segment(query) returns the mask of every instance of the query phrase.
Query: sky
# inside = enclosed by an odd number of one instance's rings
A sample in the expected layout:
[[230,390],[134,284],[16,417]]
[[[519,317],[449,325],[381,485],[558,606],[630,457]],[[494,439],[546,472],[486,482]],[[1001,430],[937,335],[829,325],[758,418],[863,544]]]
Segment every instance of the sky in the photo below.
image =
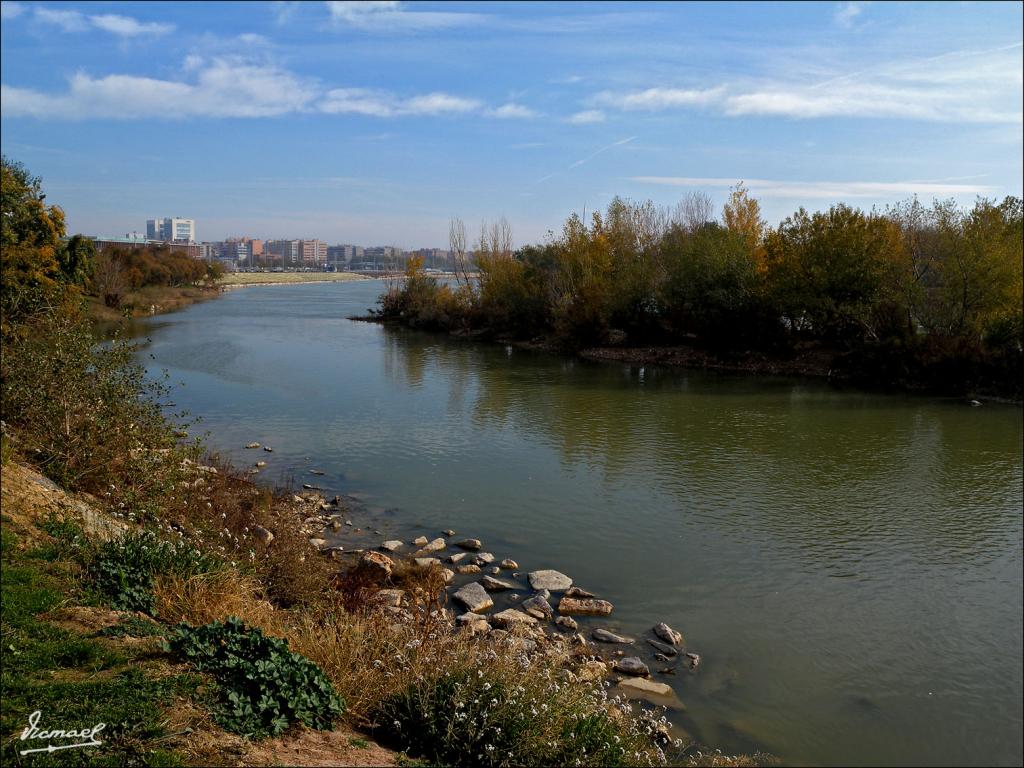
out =
[[814,211],[842,201],[868,210],[916,195],[925,200],[954,198],[963,204],[1022,193],[1022,5],[1018,3],[433,3],[425,2],[38,3],[2,1],[0,147],[42,179],[49,201],[65,208],[69,232],[114,236],[144,230],[147,217],[194,217],[201,241],[241,235],[404,247],[447,247],[449,218],[461,217],[470,232],[502,215],[511,223],[517,244],[543,241],[572,212],[588,215],[618,196],[670,207],[692,190],[707,193],[718,205],[743,180],[773,226],[802,206]]

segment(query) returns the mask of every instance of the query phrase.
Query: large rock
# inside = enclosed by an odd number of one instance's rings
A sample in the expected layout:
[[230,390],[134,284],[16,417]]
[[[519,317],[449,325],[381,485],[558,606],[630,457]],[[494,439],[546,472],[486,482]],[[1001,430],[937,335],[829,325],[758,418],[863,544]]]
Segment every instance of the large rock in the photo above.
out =
[[485,576],[481,579],[481,583],[485,590],[490,592],[514,589],[514,584],[489,576]]
[[514,609],[506,609],[490,617],[492,623],[496,626],[507,629],[511,627],[536,624],[537,620],[533,617],[521,611]]
[[484,611],[494,606],[493,601],[479,582],[471,582],[458,589],[454,594],[454,598],[466,606],[469,611],[476,613]]
[[559,612],[564,615],[582,615],[605,616],[609,615],[613,609],[611,602],[591,598],[583,599],[563,597],[559,602],[558,607]]
[[573,586],[565,591],[564,596],[568,597],[589,598],[596,597],[593,593],[587,591],[577,586]]
[[648,638],[647,641],[651,646],[667,656],[675,656],[678,652],[676,648],[668,644],[664,643]]
[[451,583],[455,575],[454,571],[447,568],[442,568],[440,571],[443,580],[446,585]]
[[566,590],[572,586],[572,579],[564,574],[554,570],[539,570],[529,573],[528,577],[531,587],[535,590],[540,590],[545,589],[553,591],[562,591]]
[[245,448],[250,449],[256,449],[260,448],[260,443],[256,442],[253,442],[246,444]]
[[400,607],[404,594],[404,590],[398,589],[382,589],[375,593],[371,598],[371,602],[377,605],[393,607]]
[[592,631],[592,637],[600,642],[607,643],[612,643],[633,644],[635,639],[619,635],[603,628],[599,628]]
[[418,547],[421,547],[428,544],[428,539],[424,536],[420,536],[413,540],[412,544]]
[[552,618],[553,614],[553,610],[549,603],[544,598],[539,595],[535,595],[521,604],[521,608],[535,618],[548,620]]
[[368,551],[363,554],[359,561],[358,568],[361,571],[379,579],[384,579],[391,575],[393,565],[393,561],[388,557],[380,552]]
[[446,548],[447,544],[444,538],[439,537],[421,546],[422,552],[436,552]]
[[481,549],[482,545],[481,540],[469,538],[458,542],[454,545],[467,550],[477,551]]
[[519,567],[517,562],[511,559],[503,559],[499,564],[500,568],[508,570],[515,570]]
[[257,525],[252,529],[254,534],[262,543],[267,544],[273,541],[274,535],[271,531],[262,526]]
[[439,566],[441,562],[438,558],[424,557],[414,558],[415,566],[422,568],[428,568],[436,565]]
[[401,548],[403,546],[403,542],[398,540],[389,540],[384,542],[380,545],[380,549],[385,551],[394,552]]
[[560,616],[555,619],[555,624],[575,632],[578,628],[578,625],[576,621],[570,617],[566,616]]
[[684,639],[681,633],[673,629],[664,623],[659,623],[653,627],[654,633],[671,645],[681,648],[684,644]]
[[478,574],[482,571],[479,566],[471,564],[461,565],[456,567],[456,572],[463,575],[468,574]]
[[630,675],[637,676],[648,677],[650,674],[649,668],[637,657],[626,657],[618,660],[615,664],[614,669],[619,672]]
[[327,544],[326,540],[322,538],[318,538],[314,537],[309,539],[309,543],[313,546],[318,549],[323,548]]
[[458,552],[460,553],[455,553],[447,557],[447,562],[454,564],[458,563],[468,555],[464,552]]
[[486,552],[481,552],[471,557],[471,562],[479,566],[487,565],[493,562],[495,558],[493,554]]
[[638,699],[647,701],[658,706],[664,706],[679,709],[683,708],[682,702],[678,698],[670,686],[663,683],[653,681],[640,677],[630,677],[622,680],[613,690],[631,699]]

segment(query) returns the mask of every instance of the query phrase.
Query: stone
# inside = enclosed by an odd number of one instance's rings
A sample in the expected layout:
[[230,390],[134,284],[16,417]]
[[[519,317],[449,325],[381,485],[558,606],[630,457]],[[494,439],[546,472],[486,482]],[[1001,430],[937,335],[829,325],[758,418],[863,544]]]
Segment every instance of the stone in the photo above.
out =
[[564,596],[568,597],[591,598],[596,596],[592,593],[587,591],[577,586],[573,586],[566,590]]
[[307,490],[322,490],[319,486],[312,484],[304,483],[302,487]]
[[699,666],[701,659],[700,655],[692,652],[688,652],[684,654],[689,661],[691,669],[695,669]]
[[420,536],[413,540],[412,544],[416,546],[421,547],[428,544],[428,539],[424,536]]
[[453,564],[456,564],[466,557],[468,555],[464,552],[462,552],[449,555],[446,561]]
[[653,681],[640,677],[622,679],[613,690],[631,699],[640,699],[659,706],[664,706],[679,709],[683,708],[682,702],[678,698],[671,687],[664,683]]
[[673,629],[664,623],[659,623],[653,627],[654,633],[671,645],[679,647],[684,646],[684,639],[682,634]]
[[269,446],[263,446],[263,450],[267,452],[273,452],[273,448]]
[[319,538],[310,538],[309,541],[310,544],[318,549],[323,547],[327,543],[325,539]]
[[477,539],[466,539],[456,543],[456,546],[466,550],[477,551],[481,549],[482,545],[481,541]]
[[440,537],[422,545],[421,548],[423,552],[434,552],[442,550],[446,548],[447,544],[444,538],[440,538]]
[[[660,652],[655,654],[655,659],[662,662],[670,662],[670,657]],[[662,670],[660,671],[664,672],[667,670]]]
[[447,529],[442,532],[444,536],[449,537],[455,535],[455,531],[450,529]]
[[344,523],[345,526],[351,527],[353,526],[353,522],[350,520],[346,520]]
[[514,589],[514,585],[508,582],[488,576],[484,576],[481,580],[481,583],[485,590],[490,592],[495,591],[500,591]]
[[571,644],[576,646],[580,646],[587,647],[588,643],[585,637],[582,634],[578,633],[571,638]]
[[300,503],[300,504],[305,502],[305,499],[302,497],[297,495],[293,495],[292,500],[295,503]]
[[495,576],[500,574],[501,572],[501,568],[497,566],[495,566],[490,569],[490,573]]
[[428,568],[436,565],[439,566],[441,561],[436,558],[424,557],[414,558],[415,566],[422,568]]
[[535,596],[539,596],[546,600],[550,600],[551,596],[551,592],[546,589],[542,589],[535,592]]
[[587,661],[577,668],[576,673],[578,678],[584,681],[600,680],[606,676],[608,671],[608,667],[603,661]]
[[373,551],[363,553],[359,561],[358,569],[373,576],[380,578],[385,578],[391,575],[393,565],[393,561],[388,557],[381,553]]
[[389,540],[384,542],[380,545],[380,549],[385,551],[394,552],[401,548],[403,546],[403,542],[398,540]]
[[471,562],[479,566],[489,565],[495,559],[493,554],[485,552],[481,552],[471,557]]
[[325,472],[321,470],[317,469],[310,469],[309,472],[314,475],[321,476],[325,475]]
[[536,619],[548,620],[552,618],[554,612],[552,607],[543,597],[536,595],[525,601],[521,604],[521,608]]
[[562,591],[567,589],[572,586],[572,579],[565,575],[555,570],[538,570],[528,574],[529,581],[532,588],[536,590],[546,589],[554,591]]
[[603,628],[599,628],[592,631],[592,637],[600,642],[607,643],[616,643],[633,644],[635,639],[619,635]]
[[267,466],[267,462],[265,461],[258,461],[254,463],[257,468],[261,468]]
[[560,616],[555,619],[555,624],[566,628],[572,631],[576,631],[578,628],[578,623],[570,617],[566,616]]
[[398,589],[382,589],[375,593],[371,599],[374,604],[396,607],[400,607],[404,594],[404,590]]
[[268,544],[273,541],[274,535],[271,531],[262,526],[257,525],[253,527],[253,534],[264,544]]
[[515,570],[519,567],[516,561],[509,559],[503,559],[499,564],[500,568],[508,570]]
[[677,653],[677,649],[670,645],[648,638],[647,642],[654,648],[667,656],[675,656]]
[[470,612],[479,613],[490,608],[494,605],[493,601],[484,588],[479,582],[470,582],[454,592],[454,598],[464,605]]
[[508,628],[516,626],[529,625],[536,624],[537,620],[533,617],[521,611],[514,609],[507,609],[491,616],[491,620],[493,624],[501,628]]
[[466,564],[468,565],[457,566],[455,571],[459,574],[477,574],[481,572],[480,567],[472,564]]
[[446,568],[442,568],[440,572],[443,580],[446,585],[451,583],[454,578],[455,574],[452,570]]
[[589,598],[585,599],[569,598],[564,597],[559,601],[558,610],[561,614],[568,615],[583,615],[606,616],[612,612],[613,608],[612,604],[608,601]]
[[650,674],[649,668],[637,657],[628,657],[617,660],[614,667],[615,671],[630,675],[648,677]]
[[245,448],[248,449],[257,449],[261,447],[259,442],[252,442],[247,444],[246,444]]

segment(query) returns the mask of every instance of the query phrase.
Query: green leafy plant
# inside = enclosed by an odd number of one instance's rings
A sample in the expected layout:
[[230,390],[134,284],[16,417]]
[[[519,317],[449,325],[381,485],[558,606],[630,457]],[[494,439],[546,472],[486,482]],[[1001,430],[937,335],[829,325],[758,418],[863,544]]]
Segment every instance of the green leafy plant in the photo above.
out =
[[154,614],[153,580],[156,575],[165,574],[186,576],[209,572],[221,566],[220,561],[182,542],[174,543],[160,539],[152,532],[130,533],[101,545],[88,567],[94,585],[110,602],[115,609],[143,611]]
[[247,628],[239,618],[231,617],[224,622],[214,622],[198,627],[182,624],[175,628],[168,641],[168,650],[190,661],[200,670],[213,675],[219,687],[220,710],[215,714],[221,725],[230,731],[251,736],[278,735],[295,722],[321,730],[328,729],[344,709],[344,703],[318,666],[305,657],[289,650],[287,641],[264,636],[258,628]]

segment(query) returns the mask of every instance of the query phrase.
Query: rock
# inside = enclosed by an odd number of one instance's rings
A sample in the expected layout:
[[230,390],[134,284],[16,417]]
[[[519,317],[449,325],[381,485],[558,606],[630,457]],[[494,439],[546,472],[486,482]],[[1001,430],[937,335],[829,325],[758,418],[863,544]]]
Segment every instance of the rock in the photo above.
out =
[[307,490],[323,490],[319,486],[311,484],[305,483],[304,483],[302,487]]
[[503,559],[499,564],[500,568],[508,570],[514,570],[519,567],[516,561],[509,559]]
[[521,611],[514,609],[507,609],[490,617],[493,624],[501,628],[507,628],[517,626],[536,624],[537,620],[533,617]]
[[535,592],[535,596],[539,596],[546,600],[550,600],[551,596],[551,592],[546,589],[542,589]]
[[578,628],[578,623],[570,617],[566,616],[560,616],[555,619],[555,624],[566,628],[572,631],[576,631]]
[[485,552],[481,552],[471,557],[471,562],[479,566],[489,565],[495,559],[493,554]]
[[447,559],[447,562],[454,564],[456,564],[468,555],[464,552],[461,552],[450,555]]
[[295,503],[304,503],[306,500],[302,497],[297,495],[293,495],[292,500]]
[[455,535],[455,531],[450,529],[447,529],[442,532],[444,536],[449,537]]
[[585,637],[582,634],[578,633],[571,638],[571,644],[573,645],[587,647],[588,643]]
[[654,633],[671,645],[679,647],[683,646],[684,640],[682,634],[676,631],[664,623],[659,623],[653,627]]
[[384,554],[374,551],[364,552],[359,561],[358,569],[375,577],[380,578],[386,578],[391,575],[393,564],[392,560]]
[[413,540],[412,544],[416,546],[421,547],[428,544],[428,539],[424,536],[420,536]]
[[514,589],[514,585],[508,582],[488,576],[484,576],[480,582],[486,591],[500,591]]
[[538,595],[523,602],[520,608],[537,619],[549,620],[552,618],[554,611],[548,602],[542,597]]
[[267,452],[273,452],[273,448],[269,446],[263,446],[263,450]]
[[268,544],[274,539],[274,535],[270,530],[258,525],[252,529],[254,535],[264,544]]
[[259,442],[252,442],[247,444],[246,444],[245,448],[248,449],[257,449],[261,447]]
[[456,571],[459,574],[477,574],[481,572],[480,567],[472,564],[466,564],[468,565],[457,566]]
[[403,546],[403,542],[396,540],[389,540],[384,542],[380,545],[380,549],[385,551],[394,552],[401,548]]
[[309,541],[310,544],[318,549],[324,547],[327,543],[325,539],[319,538],[310,538]]
[[669,685],[643,678],[634,677],[625,679],[618,683],[614,691],[632,699],[641,699],[656,705],[682,709],[683,705]]
[[494,605],[493,601],[479,582],[471,582],[458,589],[454,594],[454,598],[466,606],[469,611],[476,613],[486,610]]
[[436,565],[440,567],[440,560],[436,558],[424,557],[414,558],[415,566],[422,568],[428,568]]
[[267,466],[267,462],[265,461],[258,461],[256,462],[255,463],[255,467],[260,468]]
[[495,576],[500,574],[501,570],[499,566],[495,566],[490,569],[490,573]]
[[466,539],[456,543],[456,546],[466,550],[477,551],[481,549],[482,545],[481,541],[477,539]]
[[490,629],[490,624],[481,616],[475,613],[469,612],[456,617],[456,624],[460,627],[474,635],[488,632]]
[[[671,660],[668,656],[663,653],[655,653],[655,659],[662,662],[670,662]],[[668,670],[659,670],[662,672],[666,672]]]
[[598,628],[591,633],[594,639],[604,643],[617,643],[630,644],[634,643],[634,639],[619,635],[603,628]]
[[555,570],[540,570],[529,573],[528,577],[531,587],[536,590],[546,589],[554,591],[561,591],[566,590],[572,586],[572,579],[565,575]]
[[587,591],[577,586],[573,586],[566,590],[564,596],[568,597],[589,598],[596,597],[593,593]]
[[647,641],[651,646],[667,656],[675,656],[677,653],[677,649],[670,645],[648,638]]
[[600,680],[606,676],[608,672],[608,667],[604,662],[595,660],[586,662],[577,668],[576,673],[578,678],[584,681]]
[[614,670],[626,674],[637,676],[648,677],[650,674],[649,668],[637,657],[627,657],[619,660],[615,663]]
[[558,610],[561,614],[568,615],[584,615],[607,616],[612,612],[613,608],[612,604],[606,600],[567,598],[563,597],[558,604]]
[[310,469],[309,472],[314,475],[321,476],[325,475],[325,472],[317,469]]
[[452,570],[446,568],[442,568],[440,572],[443,580],[446,585],[451,583],[454,578],[455,574]]
[[400,607],[404,594],[404,590],[398,589],[381,589],[372,596],[371,601],[375,604],[396,607]]
[[969,405],[972,407],[978,407],[982,405],[980,401],[973,399],[969,401]]
[[701,659],[700,655],[692,652],[688,652],[684,654],[689,661],[691,669],[695,669],[699,666]]
[[345,526],[351,527],[353,526],[353,522],[350,520],[346,520],[344,523]]
[[335,519],[336,520],[332,520],[331,525],[332,530],[337,531],[341,529],[342,525],[339,520]]
[[444,539],[439,537],[429,542],[425,543],[421,546],[422,551],[427,552],[434,552],[442,550],[446,548],[447,544]]

